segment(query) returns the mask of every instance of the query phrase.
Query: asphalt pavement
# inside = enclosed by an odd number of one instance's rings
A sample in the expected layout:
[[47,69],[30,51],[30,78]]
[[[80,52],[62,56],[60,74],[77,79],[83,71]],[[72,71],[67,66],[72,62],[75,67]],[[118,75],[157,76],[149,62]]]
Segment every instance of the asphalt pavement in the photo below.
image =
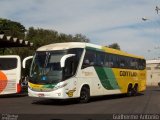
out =
[[[83,117],[81,116],[88,117],[84,119],[96,119],[96,118],[96,116],[100,116],[97,119],[98,119],[103,116],[103,119],[107,119],[107,114],[109,118],[111,118],[118,119],[116,115],[137,115],[143,114],[158,115],[153,117],[155,118],[153,119],[160,119],[160,87],[147,87],[146,91],[138,95],[139,96],[128,97],[125,95],[112,95],[97,97],[91,98],[90,102],[86,104],[81,104],[79,103],[75,100],[61,101],[48,99],[32,98],[27,96],[27,94],[16,95],[4,96],[0,96],[0,107],[1,119],[5,120],[5,118],[12,117],[16,119],[22,119],[24,115],[26,120],[30,116],[35,118],[33,119],[50,119],[50,117],[54,115],[56,119],[59,117],[66,116],[64,117],[69,119],[72,118],[74,119],[78,117],[76,117],[77,115]],[[40,117],[37,116],[42,116]]]

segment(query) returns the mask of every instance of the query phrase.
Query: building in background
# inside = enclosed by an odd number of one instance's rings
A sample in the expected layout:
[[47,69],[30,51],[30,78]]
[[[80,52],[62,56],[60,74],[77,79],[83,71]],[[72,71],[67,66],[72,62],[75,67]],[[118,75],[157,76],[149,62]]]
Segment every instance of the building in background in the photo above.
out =
[[147,76],[147,86],[158,86],[158,82],[160,82],[160,60],[147,60],[146,62]]

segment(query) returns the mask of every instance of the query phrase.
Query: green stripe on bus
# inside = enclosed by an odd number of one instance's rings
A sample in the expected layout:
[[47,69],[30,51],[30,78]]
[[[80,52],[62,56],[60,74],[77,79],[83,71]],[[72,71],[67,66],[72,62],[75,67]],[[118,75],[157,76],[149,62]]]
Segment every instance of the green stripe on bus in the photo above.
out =
[[103,70],[104,68],[105,72],[109,79],[111,86],[115,89],[119,89],[119,87],[116,79],[114,74],[112,70],[112,68],[108,68],[104,67]]
[[113,72],[111,68],[100,67],[96,66],[95,69],[98,76],[100,80],[102,85],[104,88],[109,90],[118,89],[119,87],[116,81],[116,79]]

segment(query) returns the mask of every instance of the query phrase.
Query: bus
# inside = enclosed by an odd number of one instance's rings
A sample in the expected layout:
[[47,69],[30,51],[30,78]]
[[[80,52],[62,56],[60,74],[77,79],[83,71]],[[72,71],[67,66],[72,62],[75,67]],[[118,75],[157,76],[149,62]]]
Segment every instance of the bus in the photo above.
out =
[[84,103],[89,102],[90,97],[95,96],[116,94],[120,94],[127,93],[128,96],[136,95],[136,94],[145,90],[146,88],[146,63],[144,58],[139,56],[129,54],[125,52],[118,50],[106,47],[96,45],[88,43],[72,42],[66,43],[59,43],[51,44],[38,48],[36,51],[32,61],[28,86],[28,95],[31,97],[45,98],[52,99],[61,99],[78,98],[79,102]]
[[[21,82],[22,84],[21,78],[22,78],[21,74],[22,70],[21,59],[18,55],[2,55],[4,56],[0,56],[0,95],[4,95],[11,94],[20,93],[22,89]],[[25,61],[26,63],[28,59],[25,59],[24,63],[25,65]],[[30,59],[33,57],[29,57]]]
[[0,56],[0,95],[5,94],[19,93],[21,90],[21,88],[19,82],[21,75],[20,73],[21,69],[21,64],[20,66],[21,62],[19,61],[21,61],[19,56],[13,55],[2,55],[4,56]]

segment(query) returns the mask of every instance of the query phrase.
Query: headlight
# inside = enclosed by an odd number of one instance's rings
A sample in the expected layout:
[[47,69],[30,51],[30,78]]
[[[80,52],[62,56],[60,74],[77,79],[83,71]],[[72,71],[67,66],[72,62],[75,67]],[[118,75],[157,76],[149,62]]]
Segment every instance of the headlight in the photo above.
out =
[[53,88],[53,90],[56,90],[66,86],[68,84],[66,83],[61,84],[63,85],[58,85]]

